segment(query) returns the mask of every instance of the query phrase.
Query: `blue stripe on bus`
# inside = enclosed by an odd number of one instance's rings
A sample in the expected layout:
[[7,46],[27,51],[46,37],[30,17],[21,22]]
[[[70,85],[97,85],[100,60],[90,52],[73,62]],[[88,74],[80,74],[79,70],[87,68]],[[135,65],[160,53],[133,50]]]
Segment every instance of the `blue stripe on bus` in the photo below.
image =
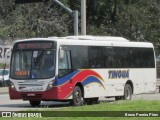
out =
[[73,76],[79,72],[81,70],[77,70],[73,72],[72,72],[69,74],[56,80],[55,81],[54,86],[58,86],[63,84],[70,80]]
[[96,82],[101,84],[100,80],[93,76],[90,76],[86,78],[82,83],[84,86],[90,83]]

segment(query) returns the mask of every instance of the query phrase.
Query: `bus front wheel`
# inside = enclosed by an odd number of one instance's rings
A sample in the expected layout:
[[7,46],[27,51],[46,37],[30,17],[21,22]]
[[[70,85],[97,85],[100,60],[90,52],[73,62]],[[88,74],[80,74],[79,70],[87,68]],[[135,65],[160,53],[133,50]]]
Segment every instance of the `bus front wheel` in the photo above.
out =
[[79,86],[75,86],[74,90],[73,91],[73,99],[71,100],[71,104],[75,106],[79,106],[83,104],[83,101],[82,92]]
[[130,84],[126,84],[124,90],[124,94],[123,99],[126,100],[131,100],[132,96],[132,88]]
[[41,102],[42,101],[29,101],[31,106],[34,107],[39,106]]

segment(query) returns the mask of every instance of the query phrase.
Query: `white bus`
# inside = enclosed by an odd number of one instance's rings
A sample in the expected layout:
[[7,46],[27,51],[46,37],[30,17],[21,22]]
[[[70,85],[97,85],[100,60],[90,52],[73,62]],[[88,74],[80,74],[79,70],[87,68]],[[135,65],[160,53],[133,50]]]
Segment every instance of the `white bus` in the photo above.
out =
[[19,40],[15,42],[13,47],[11,59],[10,70],[10,82],[9,93],[11,99],[19,99],[28,100],[32,106],[39,106],[42,101],[70,101],[73,105],[78,106],[84,103],[90,104],[98,101],[99,97],[115,97],[116,100],[122,99],[126,99],[130,100],[133,94],[138,94],[143,93],[154,92],[156,89],[156,68],[154,48],[152,43],[144,42],[132,42],[124,38],[118,37],[109,37],[87,36],[68,36],[68,37],[39,38]]

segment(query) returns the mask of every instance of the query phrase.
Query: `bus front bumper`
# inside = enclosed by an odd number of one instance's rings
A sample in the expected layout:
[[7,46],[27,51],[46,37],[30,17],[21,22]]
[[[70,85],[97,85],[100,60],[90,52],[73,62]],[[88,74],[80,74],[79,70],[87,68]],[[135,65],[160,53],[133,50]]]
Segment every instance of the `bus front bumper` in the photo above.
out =
[[14,90],[16,89],[9,88],[9,91],[10,99],[16,99],[31,100],[38,100],[42,101],[55,100],[59,100],[58,91],[58,89],[57,88],[53,88],[45,91],[35,92],[21,92]]

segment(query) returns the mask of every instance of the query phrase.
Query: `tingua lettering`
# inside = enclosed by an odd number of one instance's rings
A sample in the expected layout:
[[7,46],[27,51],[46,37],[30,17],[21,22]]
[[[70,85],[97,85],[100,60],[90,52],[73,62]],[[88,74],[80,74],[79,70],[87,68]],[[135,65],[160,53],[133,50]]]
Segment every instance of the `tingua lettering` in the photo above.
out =
[[107,78],[112,79],[116,79],[125,78],[129,78],[129,70],[110,70],[109,72],[108,70],[109,77]]

